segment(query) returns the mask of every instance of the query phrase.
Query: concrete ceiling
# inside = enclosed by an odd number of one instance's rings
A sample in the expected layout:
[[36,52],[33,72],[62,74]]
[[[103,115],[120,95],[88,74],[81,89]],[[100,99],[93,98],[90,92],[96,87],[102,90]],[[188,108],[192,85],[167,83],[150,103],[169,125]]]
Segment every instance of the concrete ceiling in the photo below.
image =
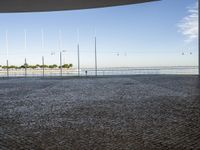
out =
[[93,8],[105,7],[122,5],[133,4],[141,3],[145,2],[156,1],[158,0],[0,0],[0,13],[4,13],[21,12],[34,12],[49,11],[68,10],[84,9]]

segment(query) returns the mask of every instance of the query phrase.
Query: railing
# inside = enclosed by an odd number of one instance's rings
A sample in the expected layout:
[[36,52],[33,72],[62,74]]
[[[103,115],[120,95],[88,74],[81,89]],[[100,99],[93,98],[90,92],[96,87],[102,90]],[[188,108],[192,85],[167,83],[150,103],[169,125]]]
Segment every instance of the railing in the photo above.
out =
[[[189,74],[193,75],[198,74],[198,67],[196,66],[179,66],[177,67],[171,66],[167,67],[140,67],[118,68],[110,68],[98,69],[98,75],[129,75],[146,74]],[[95,75],[95,70],[93,69],[82,69],[82,72],[85,72],[85,75]]]
[[[125,68],[127,67],[113,68],[99,68],[97,71],[97,75],[101,76],[108,75],[125,75],[152,74],[188,74],[193,75],[198,74],[198,67],[196,66],[171,66],[169,67],[131,67]],[[35,77],[48,76],[78,76],[78,72],[77,69],[63,69],[62,71],[62,75],[61,74],[60,69],[56,68],[58,69],[45,69],[43,75],[43,69],[27,69],[25,73],[25,69],[9,69],[8,71],[5,69],[0,69],[0,77]],[[80,70],[80,76],[94,76],[95,74],[95,70],[90,68],[85,68]]]

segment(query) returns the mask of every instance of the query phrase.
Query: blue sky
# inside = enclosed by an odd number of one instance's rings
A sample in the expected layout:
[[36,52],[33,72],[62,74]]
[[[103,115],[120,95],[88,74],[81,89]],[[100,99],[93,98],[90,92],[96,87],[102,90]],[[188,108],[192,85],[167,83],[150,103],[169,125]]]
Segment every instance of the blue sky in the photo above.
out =
[[[95,9],[69,11],[32,13],[0,14],[0,64],[5,65],[6,59],[8,57],[10,64],[23,64],[25,56],[29,64],[41,63],[41,57],[44,56],[47,64],[59,63],[59,51],[62,49],[68,51],[63,54],[63,63],[73,63],[76,68],[77,62],[77,52],[76,54],[77,41],[80,43],[80,49],[81,67],[94,67],[94,36],[97,35],[97,41],[98,63],[99,67],[121,67],[144,66],[167,66],[194,65],[198,65],[197,48],[197,40],[194,29],[196,24],[190,27],[186,26],[188,23],[197,3],[197,0],[161,0],[160,2],[156,2],[141,4],[115,7]],[[41,29],[44,33],[44,48],[42,45]],[[59,44],[59,31],[61,31],[62,45]],[[6,32],[7,30],[8,43],[6,45]],[[25,42],[24,30],[26,30],[26,45]],[[77,28],[79,31],[79,41],[77,37]],[[55,52],[55,55],[51,56],[51,52]],[[182,55],[183,51],[185,55]]]

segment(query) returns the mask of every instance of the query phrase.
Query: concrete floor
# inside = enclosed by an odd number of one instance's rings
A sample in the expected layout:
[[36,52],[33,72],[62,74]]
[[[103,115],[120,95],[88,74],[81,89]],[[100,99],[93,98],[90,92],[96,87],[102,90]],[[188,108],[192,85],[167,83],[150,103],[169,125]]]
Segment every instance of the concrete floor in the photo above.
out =
[[121,150],[160,149],[187,149],[200,149],[200,79],[196,76],[174,76],[160,75],[153,76],[147,75],[141,76],[123,76],[92,78],[67,78],[63,79],[55,78],[48,78],[44,79],[36,78],[22,78],[0,79],[0,150],[26,149],[47,150]]

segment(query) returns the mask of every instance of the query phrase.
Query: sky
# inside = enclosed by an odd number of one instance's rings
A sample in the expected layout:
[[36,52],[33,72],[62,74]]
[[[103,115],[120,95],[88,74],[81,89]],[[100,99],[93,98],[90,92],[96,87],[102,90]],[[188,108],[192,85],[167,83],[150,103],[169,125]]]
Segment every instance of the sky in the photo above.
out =
[[197,0],[160,0],[162,1],[132,5],[93,9],[66,11],[50,12],[28,13],[4,13],[0,14],[0,65],[5,65],[8,58],[10,64],[19,65],[24,63],[24,59],[27,59],[28,64],[40,64],[42,61],[42,56],[44,56],[46,64],[59,64],[59,52],[63,50],[63,63],[71,63],[77,68],[77,42],[80,46],[80,57],[81,67],[94,67],[94,38],[96,35],[97,41],[97,51],[98,67],[139,67],[162,66],[198,66],[198,44],[197,40],[198,34],[198,23]]

